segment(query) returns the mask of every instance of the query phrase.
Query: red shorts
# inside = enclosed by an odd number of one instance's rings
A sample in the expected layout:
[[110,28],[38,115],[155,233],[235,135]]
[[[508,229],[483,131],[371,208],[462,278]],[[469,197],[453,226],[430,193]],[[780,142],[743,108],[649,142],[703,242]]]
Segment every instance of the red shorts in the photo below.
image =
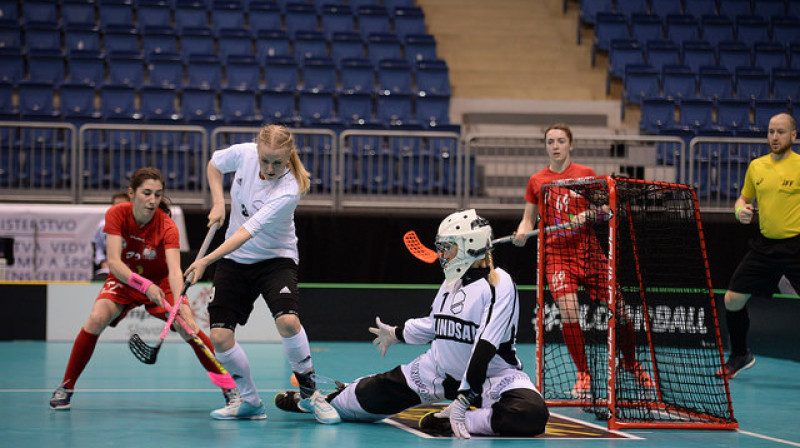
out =
[[567,294],[578,292],[580,286],[584,287],[592,300],[600,300],[607,301],[608,294],[607,287],[608,266],[607,259],[604,254],[594,251],[590,251],[566,257],[562,254],[551,254],[546,258],[545,273],[553,298],[558,298]]
[[[123,306],[123,309],[120,315],[110,323],[110,327],[115,327],[127,314],[131,310],[141,305],[144,305],[148,313],[160,319],[165,320],[168,314],[167,310],[150,300],[142,293],[110,276],[106,281],[96,300],[103,299],[107,299]],[[166,300],[171,305],[174,301],[167,277],[157,284],[164,291]],[[189,302],[184,299],[184,304]]]

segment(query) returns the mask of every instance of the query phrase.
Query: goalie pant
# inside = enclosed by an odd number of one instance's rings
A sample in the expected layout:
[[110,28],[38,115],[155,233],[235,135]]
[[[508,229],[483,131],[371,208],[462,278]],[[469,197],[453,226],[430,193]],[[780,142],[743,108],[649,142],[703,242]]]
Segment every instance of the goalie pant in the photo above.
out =
[[[347,385],[344,389],[329,396],[329,400],[344,421],[375,422],[420,404],[426,405],[454,399],[457,394],[458,382],[450,376],[438,373],[429,350],[411,362],[384,373],[362,377]],[[483,386],[483,392],[474,407],[466,413],[467,429],[474,435],[533,436],[543,433],[549,416],[549,412],[542,397],[535,388],[527,374],[510,366],[496,376],[487,378]]]

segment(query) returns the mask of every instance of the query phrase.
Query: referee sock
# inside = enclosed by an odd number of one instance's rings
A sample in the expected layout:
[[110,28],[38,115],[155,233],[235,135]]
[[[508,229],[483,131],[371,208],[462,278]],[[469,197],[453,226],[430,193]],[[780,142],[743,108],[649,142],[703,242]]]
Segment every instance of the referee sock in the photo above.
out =
[[256,390],[251,374],[250,364],[245,352],[237,342],[230,350],[217,353],[216,358],[228,371],[234,380],[242,398],[249,403],[257,406],[261,401]]
[[95,335],[88,332],[82,328],[75,340],[70,356],[63,380],[63,386],[67,389],[74,389],[75,383],[88,363],[96,346],[99,335]]
[[294,372],[303,373],[313,369],[309,343],[305,330],[301,327],[300,332],[293,336],[288,338],[282,338],[282,343],[286,357],[291,367]]
[[730,340],[732,356],[744,356],[747,352],[747,334],[749,330],[749,326],[750,322],[747,308],[745,305],[741,310],[735,311],[730,311],[726,310],[727,323]]

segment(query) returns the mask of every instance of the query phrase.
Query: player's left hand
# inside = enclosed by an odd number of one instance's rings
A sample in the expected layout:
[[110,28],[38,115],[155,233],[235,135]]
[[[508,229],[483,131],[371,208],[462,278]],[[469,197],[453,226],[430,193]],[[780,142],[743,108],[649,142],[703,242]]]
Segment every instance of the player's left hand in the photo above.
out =
[[373,344],[378,345],[377,350],[381,352],[381,356],[385,357],[386,352],[391,345],[393,345],[399,341],[395,334],[396,327],[388,325],[382,322],[379,317],[376,317],[376,327],[370,327],[369,331],[377,337],[373,340]]
[[438,413],[434,414],[435,417],[442,418],[448,418],[454,435],[457,438],[463,438],[467,439],[471,437],[466,425],[466,412],[470,406],[470,400],[462,394],[460,394],[444,409]]

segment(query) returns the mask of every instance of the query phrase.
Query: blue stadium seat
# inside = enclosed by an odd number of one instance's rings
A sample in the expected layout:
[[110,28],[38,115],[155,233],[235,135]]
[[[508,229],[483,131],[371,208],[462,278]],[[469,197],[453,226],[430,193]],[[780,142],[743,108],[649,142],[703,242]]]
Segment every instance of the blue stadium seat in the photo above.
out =
[[396,35],[392,33],[372,33],[367,43],[367,52],[368,58],[374,67],[378,67],[382,59],[398,59],[403,58],[402,46]]
[[192,0],[178,0],[174,9],[174,25],[177,31],[182,35],[185,28],[208,28],[208,12],[206,7],[203,3]]
[[261,65],[265,64],[267,58],[274,57],[288,57],[292,56],[288,34],[285,31],[278,29],[272,30],[259,30],[256,42],[256,53],[258,60]]
[[786,0],[754,0],[752,6],[754,15],[758,15],[766,18],[777,17],[781,17],[787,14]]
[[789,45],[792,43],[800,42],[800,17],[796,16],[792,16],[788,17],[773,17],[771,24],[771,37],[772,41]]
[[0,15],[5,21],[11,22],[18,23],[20,17],[19,6],[19,2],[15,0],[0,0]]
[[140,52],[139,42],[140,36],[137,29],[130,25],[110,25],[102,28],[104,43],[104,48],[107,53],[118,51],[131,52]]
[[381,6],[374,5],[372,6],[362,6],[356,9],[357,15],[358,29],[363,41],[368,41],[371,34],[375,33],[379,33],[383,34],[391,32],[391,23],[388,13],[385,8]]
[[751,48],[742,42],[721,42],[718,46],[718,65],[725,68],[729,71],[733,73],[737,67],[751,66]]
[[390,16],[394,17],[396,14],[395,12],[397,8],[408,8],[415,7],[415,3],[414,0],[382,0],[381,3],[387,10]]
[[293,91],[297,90],[299,82],[299,70],[296,62],[293,58],[277,56],[279,57],[269,57],[266,59],[265,72],[265,88],[268,90],[286,90]]
[[147,64],[149,85],[163,87],[178,89],[182,86],[184,77],[184,68],[180,58],[177,54],[171,53],[151,53],[147,59]]
[[232,55],[243,56],[251,56],[254,54],[253,49],[253,44],[251,36],[247,30],[238,28],[222,28],[217,30],[218,54],[222,61],[227,61],[227,58]]
[[744,131],[750,128],[750,115],[751,103],[749,99],[720,99],[717,103],[717,127],[721,130],[735,135],[738,131]]
[[671,14],[683,14],[683,4],[682,0],[660,0],[656,1],[650,1],[650,13],[658,16],[665,17]]
[[377,70],[377,87],[379,95],[408,95],[412,93],[412,73],[410,65],[405,59],[382,59]]
[[116,121],[129,122],[139,118],[139,114],[135,108],[135,100],[136,92],[133,87],[123,86],[113,86],[107,85],[101,87],[100,91],[101,99],[101,113],[105,121]]
[[722,67],[702,67],[698,77],[698,97],[709,99],[716,101],[720,99],[728,99],[733,98],[733,73]]
[[245,23],[245,14],[238,0],[213,0],[212,7],[210,12],[211,24],[211,28],[215,35],[220,36],[220,31],[224,29],[235,29],[244,31]]
[[720,15],[726,15],[730,17],[734,17],[742,15],[747,15],[751,14],[751,9],[750,0],[719,0],[718,11]]
[[194,148],[181,143],[182,134],[174,132],[157,131],[159,132],[149,132],[147,136],[147,145],[150,149],[146,155],[152,155],[152,165],[159,169],[166,179],[166,188],[173,190],[180,190],[189,187],[197,182],[191,171],[191,160],[199,158],[201,154],[195,154],[191,152]]
[[260,112],[265,122],[269,123],[290,125],[296,123],[296,109],[294,92],[290,91],[273,91],[265,90],[261,92],[260,108]]
[[24,27],[26,48],[29,52],[33,50],[50,50],[62,52],[61,31],[57,25],[39,24],[29,25]]
[[289,2],[286,6],[286,10],[284,16],[284,23],[286,31],[291,38],[294,38],[297,31],[315,31],[318,29],[317,20],[317,15],[314,6],[306,3],[294,2]]
[[450,124],[449,115],[450,97],[442,95],[427,95],[416,97],[416,120],[424,126],[432,129],[442,125]]
[[62,83],[65,77],[65,59],[59,50],[30,50],[28,58],[28,81],[35,82],[49,83],[57,87]]
[[588,25],[592,25],[596,24],[597,19],[596,17],[599,12],[612,12],[614,4],[613,0],[580,0],[580,8],[577,27],[577,43],[581,45],[581,28],[584,24]]
[[760,68],[739,67],[736,72],[736,98],[751,101],[765,99],[769,99],[770,95],[769,82],[769,75]]
[[744,16],[736,16],[736,23],[737,41],[748,44],[752,44],[758,42],[764,42],[769,41],[769,24],[767,20],[759,16],[744,15]]
[[105,68],[104,59],[98,50],[93,51],[74,51],[70,53],[69,62],[69,83],[74,84],[83,84],[94,88],[98,87],[104,82],[105,76]]
[[23,55],[19,53],[19,49],[0,49],[0,82],[8,83],[15,86],[20,81],[25,78],[26,73],[25,66],[25,59]]
[[324,36],[321,32],[310,30],[299,30],[295,33],[294,44],[294,53],[295,59],[300,65],[304,64],[306,59],[311,58],[324,58],[328,56],[327,51],[327,42]]
[[686,41],[695,41],[699,39],[699,28],[697,19],[690,15],[671,15],[666,17],[666,22],[665,33],[666,39],[674,42],[680,45]]
[[137,26],[143,30],[149,27],[172,27],[172,10],[171,3],[166,0],[137,0]]
[[282,26],[282,20],[280,7],[275,3],[271,1],[260,1],[256,2],[251,2],[249,6],[248,21],[251,32],[254,36],[258,36],[262,30],[280,30]]
[[[5,120],[11,120],[18,119],[19,112],[13,101],[14,85],[7,82],[0,82],[0,119]],[[10,145],[10,143],[4,140],[0,140],[0,147]],[[7,137],[8,133],[3,133],[4,129],[0,128],[0,137]]]
[[413,97],[409,95],[381,95],[376,98],[376,117],[379,123],[388,126],[398,126],[412,124],[416,124],[415,118],[412,112],[413,108]]
[[174,122],[181,119],[180,112],[175,108],[176,100],[176,91],[174,88],[164,87],[146,86],[140,90],[141,110],[142,118],[148,122],[155,123]]
[[661,17],[657,15],[645,14],[636,14],[631,17],[631,38],[643,45],[650,40],[663,40],[663,22]]
[[116,51],[109,54],[108,59],[108,85],[127,86],[138,88],[142,85],[144,78],[144,66],[143,61],[138,52]]
[[255,91],[261,88],[261,77],[260,66],[253,56],[237,55],[230,55],[227,60],[226,69],[226,87],[231,89]]
[[675,65],[680,64],[680,48],[674,42],[668,41],[648,41],[646,44],[645,63],[651,66],[655,69],[660,72],[665,65]]
[[786,68],[788,67],[786,55],[786,49],[782,43],[776,42],[756,42],[753,47],[753,66],[761,68],[768,72],[775,68]]
[[358,155],[359,173],[359,179],[361,187],[367,191],[385,193],[393,189],[396,185],[395,162],[395,158],[391,151],[363,151]]
[[302,125],[312,127],[316,125],[336,122],[334,100],[333,93],[328,91],[322,91],[316,92],[304,91],[299,93],[298,104],[299,118]]
[[222,116],[226,124],[257,126],[262,120],[261,114],[257,113],[256,102],[256,96],[254,91],[231,89],[222,89],[220,96],[220,108]]
[[616,6],[615,8],[616,12],[630,17],[634,14],[648,14],[648,5],[646,0],[616,0]]
[[65,28],[64,37],[66,51],[68,54],[73,51],[99,51],[102,49],[100,39],[100,35],[96,26],[92,24],[81,24],[79,25],[69,25]]
[[772,80],[773,86],[772,90],[774,99],[781,100],[789,100],[792,104],[794,110],[800,108],[800,70],[788,69],[773,69],[772,76]]
[[63,117],[73,122],[83,120],[93,120],[101,118],[99,113],[95,108],[95,99],[96,89],[90,85],[80,84],[63,84],[60,89],[61,112]]
[[650,65],[627,65],[626,72],[623,82],[622,103],[621,110],[624,116],[625,105],[630,103],[641,105],[644,99],[660,97],[660,72]]
[[26,26],[45,25],[57,25],[59,17],[57,11],[58,3],[53,1],[26,0],[20,3],[21,9],[21,15],[23,22]]
[[362,125],[369,124],[374,122],[373,113],[372,94],[364,92],[353,92],[351,93],[340,93],[338,96],[338,116],[345,125]]
[[717,15],[716,6],[716,0],[692,0],[684,3],[684,13],[693,16],[699,20],[702,16],[707,15]]
[[716,54],[715,50],[708,42],[700,41],[684,41],[682,45],[682,63],[690,67],[695,72],[699,72],[700,68],[706,66],[712,66],[716,65]]
[[20,49],[23,47],[22,34],[22,28],[18,23],[4,21],[0,23],[0,48],[11,48]]
[[643,64],[644,60],[644,51],[637,40],[614,40],[611,44],[611,49],[609,55],[609,64],[606,76],[606,94],[610,94],[611,79],[623,79],[625,74],[625,67],[630,64]]
[[800,70],[800,43],[794,43],[790,45],[788,54],[789,56],[789,68]]
[[716,46],[723,42],[735,41],[735,31],[733,22],[728,16],[704,15],[701,20],[701,27],[702,39]]
[[346,5],[334,4],[325,4],[322,9],[320,18],[321,28],[327,40],[332,40],[336,32],[354,32],[356,28],[353,13],[350,7]]
[[675,114],[675,104],[672,100],[661,98],[645,98],[642,102],[640,129],[647,132],[657,134],[666,129],[674,129],[676,126],[674,114]]
[[436,45],[436,41],[433,35],[427,34],[410,34],[406,36],[404,48],[404,53],[408,61],[411,65],[412,69],[416,69],[418,62],[425,60],[434,60],[438,59]]
[[328,91],[334,91],[337,86],[337,78],[335,65],[330,58],[312,58],[307,59],[302,71],[302,90],[311,92]]
[[371,94],[376,88],[375,71],[369,60],[353,58],[355,59],[343,59],[340,72],[341,92],[350,93],[363,92]]
[[698,135],[705,131],[709,131],[713,129],[713,114],[714,104],[711,99],[695,99],[685,98],[681,100],[679,108],[679,126]]
[[612,41],[616,39],[630,39],[626,16],[619,14],[607,12],[598,12],[596,16],[597,22],[595,25],[595,35],[591,53],[591,63],[594,67],[596,59],[596,53],[598,50],[608,52]]
[[741,191],[744,184],[745,175],[749,164],[749,160],[745,161],[726,161],[719,164],[718,171],[718,187],[713,189],[716,192],[718,192],[721,198],[737,198],[741,195]]
[[126,0],[98,0],[98,11],[99,23],[101,27],[123,25],[131,26],[135,23],[134,16],[134,9],[133,2]]
[[181,113],[185,120],[189,122],[212,122],[217,120],[218,113],[215,104],[216,94],[214,91],[196,88],[187,87],[182,90],[181,101]]
[[445,60],[425,60],[418,63],[416,72],[417,90],[420,95],[442,95],[449,96],[452,94],[449,77],[449,70]]
[[769,124],[769,120],[775,115],[781,113],[789,113],[789,101],[785,99],[764,99],[754,101],[753,109],[754,115],[754,122],[753,131],[758,134],[766,135]]
[[188,82],[187,86],[213,90],[220,90],[222,83],[222,67],[221,62],[217,56],[213,54],[192,54],[189,59],[189,62],[186,66],[186,78]]
[[19,105],[19,111],[22,120],[55,120],[60,116],[59,112],[54,108],[54,91],[52,85],[45,83],[23,83],[18,87]]
[[394,10],[394,29],[400,40],[404,41],[409,34],[423,34],[427,33],[424,11],[418,7],[399,7]]
[[364,43],[358,33],[350,32],[335,32],[330,44],[331,57],[338,68],[342,68],[342,61],[346,59],[360,59],[365,58]]
[[676,65],[674,66],[664,66],[662,72],[662,85],[663,97],[674,100],[676,104],[680,104],[684,98],[696,98],[696,85],[697,73],[691,70],[691,68],[685,65]]
[[[94,2],[88,2],[84,0],[63,0],[61,7],[61,16],[62,24],[66,27],[73,25],[88,25],[93,27],[97,25]],[[5,14],[1,17],[8,18]]]
[[178,54],[177,36],[171,26],[164,27],[158,26],[148,26],[143,29],[142,36],[142,45],[143,55],[147,57],[152,54],[160,54],[164,53],[171,54]]

